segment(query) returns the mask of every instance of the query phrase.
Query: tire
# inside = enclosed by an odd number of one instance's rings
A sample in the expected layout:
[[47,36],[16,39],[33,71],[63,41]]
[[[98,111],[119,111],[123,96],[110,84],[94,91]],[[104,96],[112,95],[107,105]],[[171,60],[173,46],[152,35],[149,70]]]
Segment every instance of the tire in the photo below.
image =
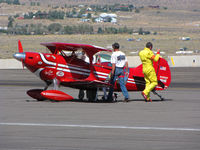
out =
[[81,102],[84,98],[84,94],[85,96],[84,90],[81,90],[80,88],[78,96],[79,100],[81,100]]
[[89,102],[94,102],[96,97],[97,91],[97,89],[93,90],[88,90],[86,91],[87,97]]

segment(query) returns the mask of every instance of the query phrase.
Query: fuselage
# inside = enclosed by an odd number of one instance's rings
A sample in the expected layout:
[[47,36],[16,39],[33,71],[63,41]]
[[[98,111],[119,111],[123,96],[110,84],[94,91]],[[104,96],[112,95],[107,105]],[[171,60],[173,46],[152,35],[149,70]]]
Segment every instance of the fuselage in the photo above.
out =
[[[88,78],[92,70],[94,71],[94,76],[95,74],[96,79],[101,80],[99,81],[109,82],[109,75],[111,71],[111,66],[108,65],[103,63],[96,63],[91,65],[83,60],[78,58],[74,56],[64,56],[56,54],[42,53],[28,52],[24,52],[25,56],[22,61],[23,61],[24,65],[32,72],[36,74],[40,79],[48,82],[52,82],[53,79],[56,78],[59,80],[65,79],[70,80],[78,80],[82,79],[83,80]],[[140,67],[140,71],[138,71],[139,68],[129,68],[129,75],[126,86],[128,91],[142,91],[146,85],[142,76],[141,67]],[[119,84],[116,82],[114,89],[117,91],[121,91],[120,88]],[[157,90],[162,90],[160,86],[157,86]],[[81,87],[77,86],[73,88],[79,88]],[[66,86],[68,85],[64,85],[62,86]],[[93,69],[90,68],[93,67]],[[166,78],[168,77],[163,77]]]

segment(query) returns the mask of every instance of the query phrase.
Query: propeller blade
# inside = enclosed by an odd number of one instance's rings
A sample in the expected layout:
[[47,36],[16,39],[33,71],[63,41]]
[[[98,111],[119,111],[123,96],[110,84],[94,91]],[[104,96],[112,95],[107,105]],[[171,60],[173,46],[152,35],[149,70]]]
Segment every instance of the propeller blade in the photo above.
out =
[[23,71],[24,69],[24,64],[22,60],[21,59],[22,65]]
[[18,40],[18,47],[19,53],[23,53],[23,48],[20,40]]
[[[23,53],[23,48],[20,40],[18,40],[18,47],[19,53]],[[23,70],[24,68],[24,66],[23,59],[21,59]]]

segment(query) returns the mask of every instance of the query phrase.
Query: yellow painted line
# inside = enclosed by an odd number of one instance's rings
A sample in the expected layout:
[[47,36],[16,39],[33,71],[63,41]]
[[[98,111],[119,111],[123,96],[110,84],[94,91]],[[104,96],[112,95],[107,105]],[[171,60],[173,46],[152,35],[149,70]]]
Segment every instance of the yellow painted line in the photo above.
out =
[[175,64],[173,58],[171,56],[171,60],[173,67]]

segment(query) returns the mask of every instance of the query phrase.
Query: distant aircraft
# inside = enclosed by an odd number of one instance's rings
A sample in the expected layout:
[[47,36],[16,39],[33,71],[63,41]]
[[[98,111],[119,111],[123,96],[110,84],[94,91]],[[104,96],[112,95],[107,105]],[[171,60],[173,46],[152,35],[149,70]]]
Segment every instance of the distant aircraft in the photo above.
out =
[[[41,45],[45,46],[49,49],[50,53],[24,52],[20,41],[18,41],[19,52],[14,54],[13,57],[22,62],[23,66],[26,66],[30,71],[38,76],[42,80],[47,84],[43,89],[32,89],[27,91],[27,94],[33,98],[39,100],[39,101],[47,99],[57,101],[62,101],[75,99],[73,97],[64,92],[59,90],[59,87],[62,86],[85,90],[87,91],[87,97],[89,101],[93,101],[97,100],[97,95],[98,89],[104,88],[104,87],[108,88],[112,85],[106,80],[111,70],[110,55],[106,54],[96,54],[97,52],[111,52],[111,50],[108,50],[101,47],[90,45],[84,44],[62,43],[41,43]],[[159,61],[153,64],[158,78],[158,87],[157,85],[153,93],[159,96],[162,101],[163,99],[157,92],[156,94],[156,90],[163,90],[167,89],[170,84],[171,80],[171,74],[169,66],[166,60],[160,57]],[[139,67],[133,68],[129,68],[129,74],[128,79],[126,85],[128,91],[142,91],[145,87],[144,76],[142,72],[142,65],[137,66]],[[89,58],[90,63],[88,63],[78,57],[76,53],[80,51],[84,51]],[[118,83],[116,81],[114,88],[115,91],[121,91]],[[53,85],[53,90],[47,90],[52,83]],[[93,57],[96,53],[95,59],[97,60],[93,64]]]

